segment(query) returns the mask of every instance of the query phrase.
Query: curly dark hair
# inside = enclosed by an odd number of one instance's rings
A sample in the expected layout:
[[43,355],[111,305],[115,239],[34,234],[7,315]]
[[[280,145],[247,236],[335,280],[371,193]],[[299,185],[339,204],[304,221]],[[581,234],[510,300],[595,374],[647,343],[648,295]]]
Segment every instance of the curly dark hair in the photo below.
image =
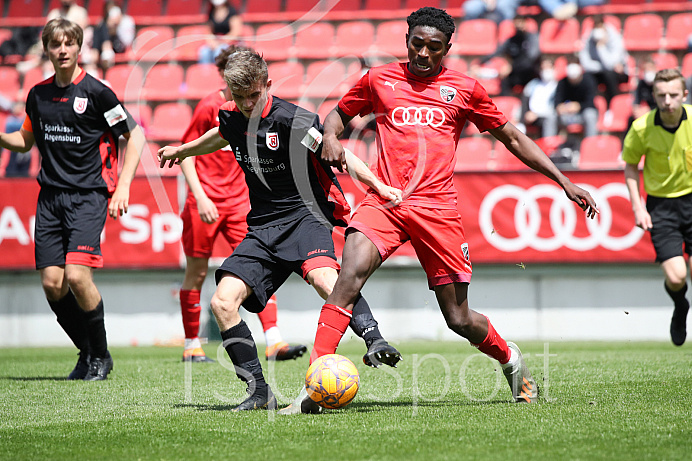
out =
[[410,34],[412,29],[418,26],[427,26],[435,28],[445,35],[449,44],[452,36],[455,31],[455,24],[453,19],[446,11],[432,7],[423,7],[410,14],[407,18],[407,22],[409,27],[408,32]]

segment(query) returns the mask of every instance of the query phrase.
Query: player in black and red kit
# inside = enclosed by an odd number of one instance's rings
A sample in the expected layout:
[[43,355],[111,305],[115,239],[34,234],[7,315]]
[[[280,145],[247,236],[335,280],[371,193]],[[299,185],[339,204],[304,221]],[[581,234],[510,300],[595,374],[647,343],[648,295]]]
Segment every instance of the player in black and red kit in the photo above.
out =
[[[242,240],[247,232],[246,216],[250,209],[250,204],[243,171],[235,160],[231,147],[227,146],[217,151],[197,158],[189,158],[179,164],[188,184],[189,191],[181,217],[183,223],[182,244],[186,259],[185,275],[180,291],[180,302],[185,338],[183,361],[202,362],[214,362],[205,355],[198,336],[201,310],[200,298],[215,240],[221,233],[233,251]],[[265,356],[267,360],[288,360],[300,357],[308,350],[303,344],[291,345],[283,340],[277,324],[277,311],[276,296],[271,296],[263,310],[258,314],[265,336],[266,343]],[[211,93],[201,100],[196,107],[191,121],[182,137],[183,143],[195,140],[212,128],[219,126],[219,109],[227,100],[231,100],[231,91],[227,86]],[[216,65],[222,76],[229,56],[240,48],[232,45],[216,56]]]
[[[377,177],[384,183],[403,191],[403,202],[393,205],[370,192],[353,216],[347,232],[340,275],[333,290],[322,309],[311,359],[334,352],[348,324],[348,313],[362,287],[373,272],[403,243],[410,241],[427,275],[429,288],[434,291],[440,307],[449,328],[501,364],[516,402],[536,402],[538,389],[515,344],[506,342],[495,330],[487,317],[469,308],[467,294],[472,271],[467,243],[457,205],[457,192],[454,187],[453,172],[457,142],[466,121],[473,123],[482,131],[488,131],[526,164],[558,183],[569,197],[593,218],[598,211],[589,193],[571,183],[530,139],[516,129],[496,107],[485,90],[476,80],[441,66],[442,59],[450,49],[455,26],[453,18],[440,8],[424,7],[412,13],[407,19],[408,62],[394,63],[371,68],[343,98],[325,120],[323,159],[334,166],[342,165],[344,149],[338,139],[347,123],[356,115],[376,114],[378,142]],[[314,408],[305,391],[293,404],[281,412],[291,414]]]
[[[219,112],[220,125],[197,139],[178,147],[166,146],[158,151],[161,167],[178,163],[186,157],[210,153],[229,145],[236,160],[243,170],[249,191],[251,209],[247,217],[248,234],[216,272],[217,289],[210,304],[219,326],[226,350],[234,365],[238,377],[247,383],[250,396],[233,410],[237,411],[276,407],[276,401],[264,379],[255,344],[250,331],[238,312],[241,305],[251,312],[261,312],[269,298],[293,272],[300,274],[325,300],[331,291],[339,269],[331,236],[332,226],[345,226],[349,207],[333,172],[319,161],[322,128],[317,115],[269,94],[271,83],[268,77],[266,62],[254,51],[239,51],[229,56],[224,78],[230,89],[233,100],[223,105]],[[386,186],[376,179],[363,163],[354,156],[349,156],[347,165],[350,172],[385,198],[397,201],[400,193],[397,189]],[[387,347],[377,359],[394,366],[400,357],[398,351],[384,342]],[[354,306],[354,312],[369,312],[369,307],[360,295]]]
[[[36,143],[41,154],[41,168],[37,178],[41,188],[38,198],[35,225],[35,258],[44,291],[58,322],[79,349],[79,360],[67,379],[104,380],[113,367],[113,361],[108,351],[102,298],[92,278],[92,270],[103,266],[100,248],[100,237],[107,215],[115,219],[128,210],[130,185],[135,173],[145,141],[143,133],[111,90],[79,67],[77,62],[83,39],[83,31],[78,25],[64,19],[54,19],[47,23],[42,34],[43,47],[55,70],[55,75],[33,87],[27,96],[25,121],[20,131],[8,134],[0,132],[0,145],[15,151],[26,152]],[[128,140],[121,174],[118,179],[118,138],[121,134]]]

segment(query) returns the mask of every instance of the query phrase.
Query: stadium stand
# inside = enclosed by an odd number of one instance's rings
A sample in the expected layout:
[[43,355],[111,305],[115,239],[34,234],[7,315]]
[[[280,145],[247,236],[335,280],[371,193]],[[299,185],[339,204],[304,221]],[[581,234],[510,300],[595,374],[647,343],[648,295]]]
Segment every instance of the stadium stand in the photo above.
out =
[[178,61],[197,61],[199,57],[199,49],[205,42],[205,37],[209,30],[208,25],[190,25],[179,28],[176,35],[175,49],[173,55]]
[[402,44],[402,38],[407,33],[408,27],[405,22],[397,20],[395,21],[388,21],[382,22],[376,26],[376,38],[373,47],[373,52],[378,55],[382,56],[384,55],[393,56],[400,58],[406,56],[406,49]]
[[475,136],[460,139],[456,151],[456,158],[454,170],[457,172],[468,171],[485,171],[489,169],[489,165],[493,162],[493,143],[491,139],[486,136]]
[[289,57],[301,59],[326,59],[334,55],[333,51],[335,32],[335,28],[330,22],[318,22],[298,29],[295,34],[295,40],[293,46],[289,52]]
[[7,17],[12,18],[37,18],[41,20],[41,23],[47,12],[43,1],[29,0],[13,0],[8,2]]
[[320,99],[329,98],[336,98],[342,96],[348,89],[345,84],[346,78],[346,69],[341,61],[316,61],[309,64],[306,70],[305,79],[305,83],[300,92],[301,96]]
[[624,20],[623,31],[623,36],[626,49],[631,52],[636,51],[656,51],[661,47],[664,27],[664,22],[661,16],[655,14],[643,13],[629,16]]
[[126,13],[134,18],[136,23],[141,19],[152,16],[163,16],[163,0],[128,0],[125,9]]
[[539,30],[539,40],[541,52],[545,54],[571,54],[577,51],[580,47],[580,23],[574,18],[562,21],[552,18],[547,18],[541,24]]
[[336,29],[333,52],[335,56],[343,56],[352,55],[361,56],[368,55],[371,47],[375,41],[375,27],[370,21],[349,21],[339,24]]
[[145,74],[145,81],[142,90],[142,99],[149,101],[169,101],[178,99],[181,95],[181,90],[183,89],[184,71],[181,65],[173,63],[164,63],[155,65]]
[[527,170],[531,169],[515,156],[500,142],[496,141],[494,144],[494,156],[488,168],[500,171],[518,171]]
[[184,90],[183,93],[184,97],[189,100],[198,100],[204,98],[215,89],[221,89],[225,87],[225,83],[221,77],[216,66],[212,64],[194,64],[187,68],[183,85]]
[[692,31],[692,12],[685,12],[671,15],[667,20],[666,24],[665,47],[668,50],[686,50],[688,47],[688,39]]
[[273,81],[272,88],[272,93],[284,99],[298,99],[301,95],[301,91],[304,80],[304,69],[302,63],[294,61],[286,61],[284,62],[276,62],[268,64],[268,71]]
[[105,79],[118,97],[125,102],[137,100],[140,96],[141,86],[144,79],[144,73],[140,66],[128,64],[118,64],[108,69],[105,74]]
[[15,68],[10,66],[2,66],[0,69],[0,82],[3,82],[0,86],[0,92],[7,98],[14,99],[21,88],[19,74]]
[[461,23],[453,37],[451,53],[455,54],[468,55],[488,55],[496,51],[498,45],[497,38],[497,26],[494,21],[487,19],[473,19]]
[[179,141],[184,129],[189,125],[192,115],[192,109],[188,104],[171,102],[158,105],[153,111],[151,123],[149,128],[148,137],[150,141]]
[[620,157],[622,145],[621,141],[617,136],[611,135],[600,135],[584,138],[581,143],[578,164],[579,169],[590,169],[594,170],[603,169],[622,169],[623,163]]
[[162,25],[156,26],[147,26],[139,28],[132,46],[132,51],[135,60],[144,60],[152,62],[164,59],[173,50],[175,33],[172,26]]
[[[515,34],[516,31],[513,20],[504,20],[498,25],[497,34],[498,34],[497,41],[498,45],[502,43]],[[527,17],[525,21],[526,21],[526,25],[527,31],[533,33],[537,33],[539,29],[537,21],[531,17]]]
[[289,51],[293,44],[293,30],[291,25],[287,23],[269,23],[260,25],[255,32],[255,36],[254,47],[263,54],[264,58],[268,61],[277,61],[286,60],[289,56]]
[[176,16],[181,15],[190,16],[203,14],[202,8],[204,3],[203,0],[167,0],[166,5],[166,15],[171,16]]

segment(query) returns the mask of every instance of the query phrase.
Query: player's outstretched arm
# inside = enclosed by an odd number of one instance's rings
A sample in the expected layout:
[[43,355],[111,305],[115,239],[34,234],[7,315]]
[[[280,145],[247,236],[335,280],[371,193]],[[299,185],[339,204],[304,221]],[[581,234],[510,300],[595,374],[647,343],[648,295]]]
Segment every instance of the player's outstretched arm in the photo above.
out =
[[158,151],[157,157],[160,162],[160,167],[164,168],[167,162],[170,169],[176,164],[180,164],[182,160],[188,157],[202,155],[214,152],[228,145],[228,142],[220,136],[218,126],[206,132],[203,136],[177,147],[171,146],[165,146]]
[[321,157],[324,162],[329,165],[338,168],[341,172],[346,162],[343,145],[339,142],[338,138],[342,135],[345,127],[353,117],[349,117],[336,107],[330,112],[325,119],[324,123],[323,146]]
[[122,170],[118,179],[118,183],[109,203],[108,209],[108,213],[111,218],[116,219],[128,211],[129,205],[129,195],[130,187],[136,173],[136,170],[140,160],[141,154],[146,142],[145,135],[140,127],[136,126],[133,130],[123,135],[127,140],[124,157]]
[[366,164],[348,149],[344,149],[345,153],[345,165],[349,174],[354,178],[376,191],[383,199],[389,200],[396,205],[402,202],[402,191],[396,188],[386,185],[379,180]]
[[560,171],[546,155],[532,140],[510,123],[509,122],[499,127],[488,131],[497,139],[504,144],[510,152],[534,170],[543,174],[557,183],[562,187],[568,198],[576,203],[587,213],[587,217],[594,218],[599,211],[594,200],[588,192],[581,188],[575,185],[564,175]]
[[29,151],[33,146],[35,141],[33,133],[22,128],[18,131],[10,133],[0,133],[0,146],[9,150],[23,153]]
[[624,169],[625,181],[629,194],[635,219],[635,224],[639,227],[646,231],[650,230],[653,227],[651,217],[646,208],[640,194],[640,182],[638,165],[634,164],[626,163]]

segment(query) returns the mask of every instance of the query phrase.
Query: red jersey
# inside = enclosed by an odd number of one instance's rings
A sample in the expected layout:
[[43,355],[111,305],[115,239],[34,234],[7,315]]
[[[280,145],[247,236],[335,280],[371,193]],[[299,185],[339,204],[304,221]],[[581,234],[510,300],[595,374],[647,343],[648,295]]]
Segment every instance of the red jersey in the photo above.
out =
[[[196,171],[202,186],[206,194],[215,204],[220,212],[237,211],[240,206],[249,211],[250,207],[247,188],[244,178],[244,174],[237,162],[230,146],[226,146],[221,150],[194,158]],[[221,92],[217,90],[200,101],[196,107],[190,124],[182,138],[183,143],[189,142],[198,138],[211,129],[219,126],[219,109],[226,101]],[[196,202],[192,193],[188,191],[187,203],[196,209]]]
[[453,184],[453,176],[456,147],[463,128],[467,120],[475,124],[481,132],[501,126],[507,122],[507,118],[497,109],[485,90],[476,80],[458,72],[443,67],[438,75],[427,78],[419,78],[407,70],[407,63],[393,63],[372,68],[361,79],[339,102],[340,109],[349,116],[375,114],[377,127],[378,157],[375,173],[385,184],[401,189],[407,202],[413,205],[440,208],[456,208],[457,193]]

